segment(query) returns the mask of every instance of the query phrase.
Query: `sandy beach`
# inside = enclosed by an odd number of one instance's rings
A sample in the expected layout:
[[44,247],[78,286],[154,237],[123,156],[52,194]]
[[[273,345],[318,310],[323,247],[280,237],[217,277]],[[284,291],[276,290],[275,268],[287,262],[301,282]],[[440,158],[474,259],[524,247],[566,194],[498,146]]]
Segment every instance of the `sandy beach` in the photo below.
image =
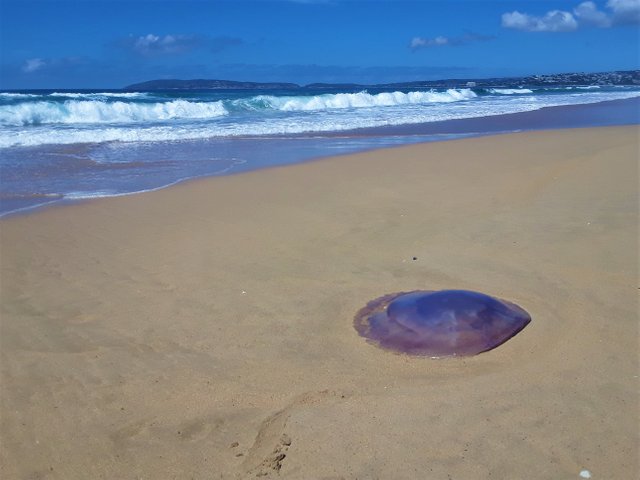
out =
[[[0,476],[5,479],[231,479],[257,478],[315,479],[578,479],[584,470],[594,479],[635,479],[639,473],[638,320],[638,126],[529,132],[399,147],[184,183],[156,192],[84,202],[0,219],[1,367]],[[515,302],[531,313],[532,323],[503,346],[475,357],[432,359],[393,354],[367,343],[353,328],[354,314],[370,300],[391,292],[447,288],[476,290]]]

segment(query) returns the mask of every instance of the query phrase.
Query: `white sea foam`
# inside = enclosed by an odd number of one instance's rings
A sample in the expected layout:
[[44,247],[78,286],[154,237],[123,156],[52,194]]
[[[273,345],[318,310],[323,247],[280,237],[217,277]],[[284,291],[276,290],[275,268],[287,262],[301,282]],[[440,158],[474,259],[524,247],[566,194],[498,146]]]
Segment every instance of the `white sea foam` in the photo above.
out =
[[47,95],[49,97],[58,97],[95,99],[106,98],[143,98],[148,96],[148,93],[144,92],[109,92],[87,93],[65,92],[54,92]]
[[529,89],[524,88],[514,89],[503,89],[495,88],[486,90],[490,93],[504,95],[525,94],[529,94],[533,93],[533,91]]
[[18,93],[8,92],[0,92],[0,98],[11,99],[21,99],[32,98],[40,96],[41,95],[33,94]]
[[174,100],[169,102],[155,103],[136,103],[117,101],[113,102],[81,100],[68,100],[64,102],[39,101],[0,106],[0,125],[18,126],[48,124],[81,124],[124,123],[163,121],[173,119],[206,119],[222,116],[228,113],[220,101],[214,102],[191,102],[184,100]]
[[101,190],[97,190],[95,191],[78,191],[68,192],[64,194],[64,199],[75,200],[85,199],[100,198],[107,197],[118,196],[117,192],[113,191]]
[[237,105],[258,106],[284,111],[314,111],[336,109],[380,107],[389,106],[415,104],[446,103],[472,99],[477,96],[471,89],[450,89],[445,92],[429,91],[417,91],[405,93],[397,91],[372,94],[367,92],[330,94],[311,96],[279,96],[263,95],[255,97],[248,102],[241,100],[233,102]]

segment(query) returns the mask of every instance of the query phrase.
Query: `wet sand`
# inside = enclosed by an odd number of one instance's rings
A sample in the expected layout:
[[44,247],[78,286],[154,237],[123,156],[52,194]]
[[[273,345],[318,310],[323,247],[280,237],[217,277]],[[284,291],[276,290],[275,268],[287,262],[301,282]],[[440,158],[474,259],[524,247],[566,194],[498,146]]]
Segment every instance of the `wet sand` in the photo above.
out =
[[[0,476],[4,479],[168,478],[411,479],[575,479],[586,469],[594,479],[635,478],[638,473],[638,126],[523,133],[408,146],[190,182],[156,192],[87,202],[0,220],[1,370]],[[443,288],[478,290],[519,304],[532,315],[532,323],[501,347],[471,358],[427,359],[394,354],[367,344],[353,329],[353,315],[371,299],[396,291]]]

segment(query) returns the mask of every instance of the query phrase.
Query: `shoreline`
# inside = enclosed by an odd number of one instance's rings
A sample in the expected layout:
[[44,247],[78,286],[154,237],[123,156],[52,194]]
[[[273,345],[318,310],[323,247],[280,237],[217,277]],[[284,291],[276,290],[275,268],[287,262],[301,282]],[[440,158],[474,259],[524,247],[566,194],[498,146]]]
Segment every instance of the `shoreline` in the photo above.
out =
[[[402,146],[225,176],[196,179],[143,195],[99,199],[2,219],[0,234],[1,378],[0,473],[3,478],[126,478],[130,477],[225,478],[415,478],[416,472],[427,472],[431,478],[528,478],[534,471],[538,480],[575,478],[586,469],[596,478],[632,478],[639,470],[637,427],[637,304],[638,126],[527,132]],[[533,316],[530,325],[502,346],[477,356],[434,360],[390,353],[367,343],[353,328],[354,314],[370,300],[392,292],[447,288],[477,290],[518,304]]]
[[[264,137],[265,141],[290,138],[301,142],[315,137],[323,139],[404,138],[396,144],[387,143],[382,145],[373,144],[338,153],[339,155],[362,152],[368,152],[403,145],[448,141],[464,138],[499,135],[526,131],[553,130],[571,128],[588,128],[604,126],[640,125],[640,97],[628,99],[605,101],[596,103],[542,108],[538,110],[493,116],[433,122],[421,124],[367,128],[337,132],[322,132],[311,134],[300,134],[282,137]],[[189,176],[172,181],[168,184],[147,188],[137,191],[108,194],[100,194],[87,198],[60,198],[40,204],[26,206],[0,213],[0,219],[23,215],[29,215],[42,209],[60,206],[64,207],[69,205],[101,198],[109,198],[142,194],[198,179],[240,174],[281,165],[277,163],[265,166],[255,165],[250,161],[229,167],[231,171],[219,173]],[[298,153],[299,159],[288,159],[282,165],[302,163],[327,158],[322,154],[306,154]],[[238,141],[247,140],[241,137]]]

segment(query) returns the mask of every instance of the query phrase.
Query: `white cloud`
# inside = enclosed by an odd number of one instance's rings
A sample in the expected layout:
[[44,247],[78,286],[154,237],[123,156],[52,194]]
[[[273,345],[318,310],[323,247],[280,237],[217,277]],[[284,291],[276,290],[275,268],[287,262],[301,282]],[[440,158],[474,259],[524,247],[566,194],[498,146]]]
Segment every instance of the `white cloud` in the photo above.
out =
[[612,18],[604,12],[599,10],[593,1],[587,1],[578,5],[573,11],[580,24],[588,25],[603,28],[609,28],[612,24]]
[[152,34],[147,35],[132,39],[132,48],[137,52],[144,55],[155,54],[168,54],[181,53],[193,48],[200,42],[195,36],[187,35],[170,35],[160,36]]
[[24,64],[22,68],[23,71],[27,73],[31,73],[43,68],[46,64],[47,63],[40,58],[33,58],[31,59],[27,59]]
[[521,13],[517,11],[502,14],[502,27],[531,32],[567,32],[576,30],[578,27],[578,23],[572,14],[566,11],[555,10],[547,12],[543,17]]
[[244,42],[241,38],[223,36],[213,37],[197,34],[177,34],[157,35],[151,33],[139,36],[128,35],[130,36],[118,39],[112,43],[113,45],[142,56],[149,56],[174,55],[185,54],[200,49],[207,49],[211,52],[215,53],[234,46],[242,45]]
[[414,50],[424,48],[435,47],[450,46],[455,47],[469,44],[475,42],[481,42],[495,39],[495,36],[481,34],[472,32],[468,32],[462,35],[450,37],[438,36],[433,38],[415,37],[411,40],[410,48]]
[[413,49],[427,47],[448,45],[450,40],[445,37],[440,36],[433,38],[414,37],[411,42],[410,47]]
[[640,25],[640,0],[608,0],[606,6],[610,12],[600,10],[594,1],[589,0],[581,3],[570,12],[555,10],[547,12],[544,16],[537,16],[515,11],[502,14],[502,27],[532,32],[567,32],[576,30],[580,27],[590,26],[600,28],[607,28],[619,25]]
[[640,0],[608,0],[607,7],[613,11],[613,22],[616,24],[640,24]]
[[114,44],[137,54],[145,56],[166,55],[186,53],[195,49],[203,46],[203,37],[196,35],[168,34],[169,35],[157,35],[151,33],[137,37],[133,35],[117,40]]

